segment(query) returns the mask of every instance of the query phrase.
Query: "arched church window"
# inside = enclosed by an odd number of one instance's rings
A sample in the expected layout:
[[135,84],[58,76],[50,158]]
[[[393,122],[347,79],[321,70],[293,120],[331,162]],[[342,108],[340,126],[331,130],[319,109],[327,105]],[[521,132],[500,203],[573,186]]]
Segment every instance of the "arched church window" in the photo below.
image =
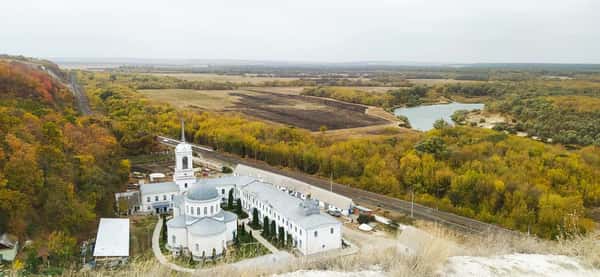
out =
[[207,207],[204,207],[204,215],[208,214],[207,213]]
[[188,157],[186,156],[185,155],[182,159],[182,168],[184,169],[188,169]]
[[197,214],[200,215],[200,207],[197,207]]
[[214,210],[214,208],[212,205],[210,208],[210,213],[213,214],[214,212],[213,208]]
[[186,183],[184,184],[184,188],[188,189],[186,188],[188,188],[188,184]]

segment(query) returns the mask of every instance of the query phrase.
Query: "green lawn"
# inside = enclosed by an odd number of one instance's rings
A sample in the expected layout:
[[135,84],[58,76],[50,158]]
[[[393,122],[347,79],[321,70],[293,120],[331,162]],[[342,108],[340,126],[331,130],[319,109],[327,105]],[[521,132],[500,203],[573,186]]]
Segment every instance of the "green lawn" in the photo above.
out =
[[134,259],[147,259],[153,257],[152,250],[152,236],[157,220],[157,218],[153,216],[139,216],[130,218],[131,222],[131,242],[131,254]]

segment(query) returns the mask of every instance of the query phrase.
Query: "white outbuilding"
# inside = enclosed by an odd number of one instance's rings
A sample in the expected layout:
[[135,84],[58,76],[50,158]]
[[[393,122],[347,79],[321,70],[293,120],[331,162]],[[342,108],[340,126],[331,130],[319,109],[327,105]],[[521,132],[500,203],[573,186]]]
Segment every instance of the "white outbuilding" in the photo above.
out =
[[97,263],[107,263],[116,264],[125,263],[129,257],[129,245],[130,237],[129,218],[101,218],[100,221],[94,248],[93,255]]

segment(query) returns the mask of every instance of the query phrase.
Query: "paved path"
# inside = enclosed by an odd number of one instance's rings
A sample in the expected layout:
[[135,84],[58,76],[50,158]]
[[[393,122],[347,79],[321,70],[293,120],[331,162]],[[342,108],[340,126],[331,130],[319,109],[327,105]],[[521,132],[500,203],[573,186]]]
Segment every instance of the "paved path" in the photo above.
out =
[[261,236],[260,231],[261,230],[257,230],[253,229],[245,224],[244,225],[244,226],[248,226],[244,228],[247,229],[251,229],[252,231],[252,236],[258,241],[266,247],[273,253],[275,254],[279,252],[282,252],[274,246],[263,237]]
[[152,242],[152,248],[154,255],[159,262],[163,265],[173,270],[181,272],[191,273],[195,272],[195,269],[187,268],[171,263],[167,259],[162,253],[160,249],[159,243],[159,239],[162,227],[162,221],[164,220],[160,216],[153,233]]

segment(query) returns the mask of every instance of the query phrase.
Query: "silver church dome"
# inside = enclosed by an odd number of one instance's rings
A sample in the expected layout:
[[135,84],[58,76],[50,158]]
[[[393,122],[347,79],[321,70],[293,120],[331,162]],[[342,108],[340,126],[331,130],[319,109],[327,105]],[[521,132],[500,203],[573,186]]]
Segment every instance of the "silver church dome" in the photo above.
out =
[[198,201],[203,201],[214,200],[218,198],[219,196],[217,189],[213,186],[203,184],[201,185],[193,186],[191,190],[188,191],[187,196],[188,199]]

